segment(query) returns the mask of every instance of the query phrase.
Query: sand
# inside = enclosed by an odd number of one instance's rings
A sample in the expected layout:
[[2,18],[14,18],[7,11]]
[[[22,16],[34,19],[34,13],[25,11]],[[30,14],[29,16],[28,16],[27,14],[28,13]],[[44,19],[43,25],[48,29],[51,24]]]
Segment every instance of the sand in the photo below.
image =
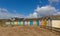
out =
[[54,31],[55,32],[50,31],[50,30],[38,27],[34,27],[24,26],[15,26],[11,27],[0,27],[0,36],[60,36],[60,34]]

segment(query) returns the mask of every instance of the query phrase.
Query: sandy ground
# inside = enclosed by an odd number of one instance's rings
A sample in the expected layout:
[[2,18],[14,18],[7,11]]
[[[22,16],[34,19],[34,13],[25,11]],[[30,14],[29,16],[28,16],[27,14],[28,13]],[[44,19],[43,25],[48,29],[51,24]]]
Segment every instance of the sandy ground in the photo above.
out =
[[60,36],[60,33],[50,31],[50,30],[45,29],[38,27],[34,27],[22,26],[15,26],[13,27],[0,27],[0,36]]

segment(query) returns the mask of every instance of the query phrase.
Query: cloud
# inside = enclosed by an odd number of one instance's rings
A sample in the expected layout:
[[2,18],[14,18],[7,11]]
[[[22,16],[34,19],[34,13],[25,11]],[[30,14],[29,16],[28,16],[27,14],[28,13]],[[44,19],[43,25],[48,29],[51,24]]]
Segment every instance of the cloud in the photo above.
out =
[[54,13],[53,15],[60,15],[60,12],[56,12],[58,13]]
[[34,10],[34,13],[28,15],[26,18],[39,18],[43,16],[55,15],[60,15],[60,14],[59,10],[54,7],[53,7],[49,5],[45,6],[41,6],[43,7],[36,6],[38,7]]
[[54,3],[59,3],[60,1],[60,0],[48,0],[50,4],[50,5]]
[[6,13],[7,11],[8,13],[8,10],[4,8],[0,8],[0,12]]
[[6,9],[4,8],[0,8],[0,19],[5,19],[13,17],[24,18],[38,18],[43,16],[56,15],[60,15],[60,11],[54,7],[53,7],[49,5],[47,5],[45,6],[40,7],[38,5],[36,9],[34,9],[34,12],[29,14],[30,15],[25,16],[21,14],[16,13],[18,11],[15,11],[15,13],[11,13]]
[[0,19],[5,19],[15,17],[22,18],[23,16],[23,15],[15,13],[10,13],[7,9],[3,8],[0,8]]
[[37,7],[34,11],[38,13],[39,13],[40,16],[47,16],[51,15],[58,14],[58,9],[56,9],[56,8],[49,5],[45,6],[43,6],[41,7],[37,6]]
[[37,18],[38,17],[38,13],[36,12],[33,13],[28,15],[26,18]]
[[47,0],[50,2],[59,2],[59,0]]
[[18,11],[14,10],[12,11],[15,13]]

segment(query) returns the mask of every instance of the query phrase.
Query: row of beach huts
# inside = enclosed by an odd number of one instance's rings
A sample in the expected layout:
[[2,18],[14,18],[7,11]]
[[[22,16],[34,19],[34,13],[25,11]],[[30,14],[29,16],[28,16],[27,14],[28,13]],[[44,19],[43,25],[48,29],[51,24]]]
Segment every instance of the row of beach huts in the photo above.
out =
[[0,26],[6,26],[10,25],[11,26],[15,25],[22,26],[37,26],[50,27],[59,28],[60,30],[60,15],[56,15],[54,16],[48,16],[40,18],[17,18],[5,19],[0,19]]

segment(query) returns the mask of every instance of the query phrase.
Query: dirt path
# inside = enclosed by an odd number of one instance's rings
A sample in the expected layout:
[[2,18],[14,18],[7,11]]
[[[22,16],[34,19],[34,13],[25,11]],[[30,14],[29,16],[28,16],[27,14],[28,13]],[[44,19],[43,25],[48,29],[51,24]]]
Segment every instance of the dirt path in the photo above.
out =
[[56,34],[56,32],[51,32],[50,30],[44,29],[37,27],[32,27],[20,26],[16,26],[14,27],[0,27],[0,36],[60,36],[60,34]]

